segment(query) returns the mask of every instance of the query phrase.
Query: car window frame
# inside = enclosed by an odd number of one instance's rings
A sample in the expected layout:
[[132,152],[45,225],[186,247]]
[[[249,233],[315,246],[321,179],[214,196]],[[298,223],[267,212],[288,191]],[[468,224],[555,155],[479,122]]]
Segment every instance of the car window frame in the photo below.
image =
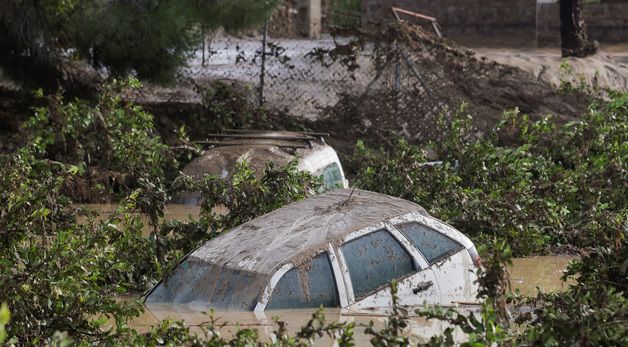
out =
[[[405,236],[388,221],[383,221],[369,226],[349,234],[335,247],[337,254],[344,281],[344,285],[347,293],[348,305],[352,305],[365,298],[356,298],[348,266],[341,247],[346,243],[380,230],[383,229],[393,236],[393,237],[411,257],[413,261],[414,271],[398,278],[396,280],[400,281],[405,279],[427,269],[429,265],[423,256]],[[370,291],[365,297],[367,297],[388,287],[388,285],[384,284]]]
[[[411,212],[391,219],[387,221],[394,226],[394,225],[412,222],[416,222],[445,236],[462,245],[464,249],[468,249],[474,246],[473,242],[464,235],[461,231],[457,230],[451,226],[432,217],[423,215],[423,214],[416,212]],[[425,259],[422,254],[421,252],[421,257]],[[410,242],[413,248],[415,246]],[[397,231],[401,234],[401,231]]]
[[[383,228],[387,229],[392,235],[414,259],[416,271],[400,279],[402,280],[419,272],[429,270],[432,266],[416,246],[409,240],[393,225],[411,222],[416,222],[434,230],[446,236],[459,243],[467,250],[475,245],[458,230],[430,216],[426,216],[419,212],[410,212],[405,214],[381,221],[360,229],[349,234],[338,242],[329,243],[327,248],[317,252],[315,256],[323,252],[327,252],[332,264],[332,270],[339,295],[341,308],[348,307],[356,303],[348,268],[340,247],[347,242]],[[274,287],[285,273],[294,267],[291,260],[282,265],[274,272],[265,288],[260,294],[254,312],[263,312],[270,299]],[[372,292],[375,293],[387,287],[385,285]]]
[[[256,312],[264,312],[269,303],[275,288],[283,276],[290,270],[297,266],[294,262],[290,261],[282,265],[274,272],[263,291],[261,292],[257,303],[253,311]],[[315,253],[312,258],[313,258],[323,253],[327,253],[331,265],[332,275],[334,280],[340,303],[339,308],[346,307],[348,303],[346,292],[339,265],[337,256],[334,249],[330,243],[328,247]]]
[[[423,224],[416,221],[411,220],[395,224],[395,227],[414,223],[418,224],[433,232],[438,234],[448,239],[459,246],[457,250],[453,251],[449,251],[441,254],[433,260],[429,261],[425,255],[417,245],[408,237],[404,235],[421,254],[426,261],[428,261],[431,267],[453,256],[461,251],[465,250],[465,246],[459,242],[445,234],[440,232],[433,228]],[[403,234],[403,233],[398,227],[397,229]]]

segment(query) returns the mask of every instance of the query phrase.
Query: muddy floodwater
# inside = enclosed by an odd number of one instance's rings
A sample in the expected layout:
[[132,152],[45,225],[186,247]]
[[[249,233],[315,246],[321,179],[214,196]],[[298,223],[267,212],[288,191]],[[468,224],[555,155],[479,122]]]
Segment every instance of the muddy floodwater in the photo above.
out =
[[[537,287],[546,292],[564,290],[567,286],[560,279],[568,263],[576,257],[569,256],[537,256],[525,258],[517,258],[513,260],[513,265],[510,269],[512,290],[518,290],[524,295],[534,295],[537,291]],[[288,323],[288,331],[293,334],[310,319],[315,310],[309,309],[300,310],[278,310],[261,313],[247,312],[234,312],[216,311],[212,313],[219,331],[223,337],[232,336],[238,329],[245,328],[256,329],[261,337],[270,339],[277,326],[275,318]],[[134,320],[131,325],[140,331],[148,331],[151,326],[164,319],[185,320],[186,324],[196,333],[203,334],[202,326],[211,320],[206,310],[189,305],[159,304],[153,304],[146,307],[146,312],[140,317]],[[386,310],[353,312],[339,309],[325,309],[326,321],[353,322],[358,326],[354,330],[356,346],[367,345],[371,336],[364,334],[364,328],[359,326],[373,321],[376,327],[382,328],[385,324]],[[444,323],[433,320],[428,321],[411,313],[411,322],[408,335],[415,341],[427,341],[431,336],[442,333],[449,326]],[[333,346],[333,341],[326,339],[322,339],[315,345]],[[477,311],[478,306],[468,305],[459,308],[470,311]],[[457,330],[453,336],[459,341],[464,338],[464,334]]]
[[[538,288],[545,292],[565,290],[567,285],[561,281],[561,277],[569,262],[576,258],[572,256],[534,256],[525,258],[514,258],[510,272],[512,291],[518,290],[523,295],[530,296],[535,294]],[[305,309],[301,310],[279,310],[262,313],[217,311],[213,313],[219,332],[227,338],[243,327],[257,329],[261,337],[269,338],[277,328],[274,318],[288,322],[288,331],[293,334],[310,319],[315,310]],[[203,334],[202,325],[211,321],[206,310],[189,305],[153,304],[145,308],[145,313],[130,324],[143,333],[161,320],[169,318],[177,320],[184,320],[196,333]],[[354,322],[358,325],[367,323],[372,320],[376,326],[382,327],[385,322],[386,310],[378,311],[352,312],[339,309],[325,309],[326,321]],[[411,315],[411,328],[409,333],[412,339],[419,341],[425,340],[436,334],[442,333],[447,327],[443,322],[430,321]],[[187,220],[191,217],[197,219],[201,210],[198,206],[180,205],[168,205],[163,220]],[[82,205],[98,211],[102,219],[114,212],[116,205],[100,204]],[[370,337],[363,333],[364,328],[357,326],[354,333],[356,345],[367,345]],[[319,340],[317,345],[333,345],[333,340]],[[470,311],[477,310],[477,306],[465,306]],[[135,300],[136,296],[124,298],[124,300]],[[463,334],[457,330],[457,337],[462,338]],[[147,226],[144,231],[147,236],[150,231]],[[146,226],[148,220],[144,220]]]
[[569,283],[565,283],[560,279],[569,262],[577,258],[572,256],[534,256],[525,258],[517,258],[513,259],[513,265],[510,270],[511,282],[512,290],[519,290],[522,295],[529,296],[534,296],[537,292],[537,287],[545,292],[560,291],[567,289]]
[[[168,204],[165,209],[163,221],[177,220],[186,221],[192,218],[197,220],[200,214],[200,206],[177,204]],[[118,205],[108,204],[84,204],[78,205],[78,204],[74,207],[81,207],[93,210],[99,213],[98,220],[102,220],[108,217],[114,212]],[[143,235],[146,236],[150,235],[151,230],[148,223],[148,218],[142,216],[142,220],[144,225],[143,230]],[[223,209],[218,208],[213,211],[217,213],[222,213],[227,212]]]

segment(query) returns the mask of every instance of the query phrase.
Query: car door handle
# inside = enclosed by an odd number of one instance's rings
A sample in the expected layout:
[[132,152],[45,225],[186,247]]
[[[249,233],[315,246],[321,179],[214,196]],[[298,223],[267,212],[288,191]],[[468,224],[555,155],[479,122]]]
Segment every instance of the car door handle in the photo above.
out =
[[417,285],[417,287],[413,289],[413,293],[416,294],[425,291],[431,287],[433,286],[433,282],[431,280],[429,281],[423,282],[419,282]]

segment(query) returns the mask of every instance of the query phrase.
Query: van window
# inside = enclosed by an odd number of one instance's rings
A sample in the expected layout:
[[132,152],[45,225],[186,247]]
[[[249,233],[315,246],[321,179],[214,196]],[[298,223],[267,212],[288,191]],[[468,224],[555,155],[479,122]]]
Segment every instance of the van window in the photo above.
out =
[[322,307],[339,307],[339,299],[335,281],[333,276],[331,264],[327,253],[321,253],[312,259],[309,266],[292,268],[283,275],[273,290],[271,298],[266,309],[316,308]]
[[457,252],[464,248],[464,247],[447,236],[416,222],[412,222],[408,223],[402,224],[396,226],[417,248],[425,257],[428,262],[432,264]]
[[340,168],[335,162],[322,169],[318,175],[321,179],[322,178],[326,189],[331,190],[341,188],[344,186],[342,175]]
[[381,229],[369,234],[348,242],[341,246],[342,252],[347,264],[355,296],[357,299],[361,299],[380,287],[388,284],[391,280],[403,277],[415,271],[414,266],[414,262],[411,256],[393,236],[385,229]]

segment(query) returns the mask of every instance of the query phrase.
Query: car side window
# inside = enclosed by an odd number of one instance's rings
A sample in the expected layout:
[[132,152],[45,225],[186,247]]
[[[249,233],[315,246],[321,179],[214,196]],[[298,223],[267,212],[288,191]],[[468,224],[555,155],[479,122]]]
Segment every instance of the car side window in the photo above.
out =
[[326,307],[336,307],[340,306],[339,297],[328,254],[326,252],[318,255],[311,260],[309,266],[303,267],[296,267],[287,271],[278,282],[273,290],[267,309],[317,308],[321,306]]
[[381,229],[356,239],[348,242],[341,246],[342,251],[348,268],[351,281],[356,299],[364,298],[378,288],[387,284],[394,279],[400,278],[415,271],[413,258],[393,236],[385,229]]
[[447,236],[416,222],[411,222],[398,225],[395,226],[404,236],[410,240],[425,257],[428,262],[432,264],[451,255],[456,253],[465,247]]
[[323,180],[325,187],[329,190],[341,188],[343,185],[343,180],[339,165],[335,162],[325,167],[319,175]]

